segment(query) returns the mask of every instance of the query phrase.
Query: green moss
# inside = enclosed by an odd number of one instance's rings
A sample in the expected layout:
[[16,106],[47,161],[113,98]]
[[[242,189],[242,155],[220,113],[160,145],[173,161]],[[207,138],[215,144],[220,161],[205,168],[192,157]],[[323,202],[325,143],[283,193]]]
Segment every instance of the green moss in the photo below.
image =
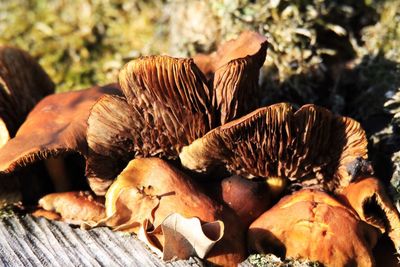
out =
[[259,254],[254,254],[250,256],[249,256],[248,260],[253,266],[260,267],[268,266],[285,267],[315,267],[322,266],[320,263],[307,260],[298,260],[290,258],[283,260],[282,260],[278,257],[272,254],[265,254],[267,255]]
[[338,63],[353,59],[357,56],[352,43],[360,41],[360,30],[366,25],[373,23],[376,17],[373,8],[362,1],[334,1],[304,0],[300,1],[278,0],[273,1],[265,0],[252,1],[244,0],[228,1],[220,0],[214,1],[208,0],[201,4],[196,1],[185,1],[185,7],[181,9],[182,1],[174,1],[174,14],[171,18],[171,43],[176,54],[189,55],[214,49],[216,45],[224,40],[231,39],[244,30],[249,29],[257,31],[267,36],[269,43],[269,48],[263,74],[263,85],[265,96],[263,104],[269,104],[276,101],[288,101],[301,104],[306,103],[322,103],[329,95],[327,84],[332,82],[330,73],[332,66]]
[[7,206],[0,207],[0,220],[3,219],[11,217],[15,215],[15,211],[14,210],[15,206],[13,205],[5,205]]
[[0,1],[0,44],[17,46],[28,51],[34,56],[39,58],[41,64],[57,84],[57,91],[63,91],[76,89],[93,85],[98,83],[102,84],[116,81],[116,75],[123,64],[130,58],[140,55],[141,51],[150,52],[161,52],[165,47],[166,42],[161,41],[153,45],[154,35],[161,12],[162,0],[128,2],[116,0],[75,1],[39,0],[34,1],[26,0],[18,0],[14,1]]

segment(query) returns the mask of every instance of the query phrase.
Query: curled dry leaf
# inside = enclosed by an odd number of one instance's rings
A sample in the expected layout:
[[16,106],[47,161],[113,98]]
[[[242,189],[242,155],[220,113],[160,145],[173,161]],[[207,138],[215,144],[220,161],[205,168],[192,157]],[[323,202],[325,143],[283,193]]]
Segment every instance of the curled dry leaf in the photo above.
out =
[[[244,240],[244,227],[239,223],[237,218],[232,212],[218,204],[205,195],[199,187],[188,177],[161,159],[155,158],[138,159],[131,161],[111,186],[106,195],[106,207],[107,219],[102,222],[118,230],[124,230],[136,233],[144,226],[147,231],[151,230],[143,224],[147,222],[148,226],[155,229],[163,223],[167,217],[173,213],[177,213],[186,218],[196,217],[203,223],[208,223],[220,220],[225,224],[225,234],[207,255],[206,260],[218,265],[234,265],[244,260],[246,256]],[[153,233],[152,241],[160,246],[167,244],[164,236],[159,233]]]
[[[282,180],[281,187],[285,185],[285,180],[300,182],[304,185],[319,185],[325,189],[332,190],[348,185],[352,178],[347,171],[347,166],[358,158],[367,158],[367,140],[364,132],[359,123],[349,118],[338,116],[323,108],[312,105],[305,105],[295,112],[289,104],[282,103],[258,109],[241,118],[214,129],[201,138],[196,140],[191,144],[183,148],[180,157],[183,166],[191,170],[208,173],[219,165],[226,165],[227,169],[233,173],[239,174],[248,178],[259,177],[270,179],[276,183],[277,178]],[[273,189],[279,192],[282,188]]]
[[104,194],[111,182],[131,159],[137,157],[152,157],[156,156],[171,159],[177,159],[182,147],[188,145],[222,122],[228,121],[249,111],[251,104],[256,103],[256,98],[253,92],[258,85],[258,71],[265,59],[267,46],[265,38],[258,34],[247,32],[237,39],[223,46],[213,58],[212,62],[213,82],[208,81],[192,59],[179,59],[166,56],[156,56],[139,58],[126,64],[119,74],[119,81],[125,98],[105,97],[94,106],[88,121],[89,125],[87,137],[90,150],[89,164],[90,168],[89,178],[92,189],[98,194]]
[[86,137],[87,119],[91,107],[103,94],[121,94],[117,85],[109,85],[102,87],[95,87],[84,90],[52,95],[45,98],[36,105],[18,131],[15,137],[5,144],[0,150],[0,174],[6,174],[11,173],[35,162],[53,157],[58,157],[70,153],[79,153],[85,157],[87,154],[87,146]]
[[[177,213],[173,213],[164,220],[160,226],[150,232],[146,231],[146,223],[139,231],[138,235],[141,240],[145,241],[154,252],[162,257],[166,261],[178,258],[179,259],[187,259],[192,256],[196,256],[202,259],[206,257],[207,254],[213,247],[224,235],[224,225],[222,221],[203,223],[197,218],[186,218]],[[154,235],[162,234],[163,243],[161,244],[154,240]]]
[[79,192],[75,192],[53,193],[45,196],[39,200],[39,206],[43,210],[38,210],[33,213],[34,216],[41,217],[45,217],[51,219],[56,219],[65,221],[69,223],[78,225],[89,222],[97,222],[105,218],[105,213],[104,198],[100,198],[92,195],[91,193],[81,191]]
[[302,258],[320,262],[325,266],[375,266],[372,250],[378,240],[379,234],[378,230],[361,220],[354,211],[348,208],[327,194],[321,191],[302,190],[280,200],[276,205],[262,215],[250,226],[248,234],[248,243],[249,249],[258,253],[272,253],[285,257]]
[[361,219],[379,229],[383,233],[387,233],[393,242],[397,250],[400,251],[400,216],[398,211],[387,194],[383,185],[376,177],[368,177],[351,184],[342,190],[339,195],[345,202],[357,212]]
[[[18,129],[25,119],[27,115],[37,102],[45,96],[54,92],[54,85],[50,78],[35,60],[25,52],[19,49],[11,47],[0,46],[0,147],[3,147],[9,139],[13,137]],[[0,180],[0,207],[10,203],[14,203],[21,201],[22,197],[20,189],[19,175],[14,175]]]

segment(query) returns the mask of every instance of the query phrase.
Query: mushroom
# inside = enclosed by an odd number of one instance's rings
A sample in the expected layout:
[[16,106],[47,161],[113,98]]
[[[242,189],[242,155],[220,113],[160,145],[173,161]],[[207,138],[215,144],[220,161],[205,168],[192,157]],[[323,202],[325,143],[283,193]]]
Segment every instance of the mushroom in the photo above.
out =
[[[54,92],[54,84],[46,73],[36,61],[26,52],[14,47],[0,46],[0,148],[4,146],[14,135],[30,111],[37,102],[45,96]],[[15,175],[6,179],[0,180],[0,207],[9,204],[18,202],[22,199],[20,188],[19,177]]]
[[[73,153],[81,154],[83,156],[87,156],[88,152],[86,137],[87,119],[90,109],[95,102],[104,94],[121,94],[117,85],[109,85],[102,87],[98,86],[84,90],[51,95],[45,98],[36,105],[18,131],[15,137],[5,144],[0,150],[0,170],[1,174],[11,174],[25,166],[29,165],[41,160],[64,156]],[[64,184],[69,181],[59,181],[60,183]],[[57,186],[58,181],[54,181]]]
[[380,234],[378,230],[361,220],[355,212],[324,192],[316,190],[304,189],[281,199],[278,203],[252,223],[248,232],[248,246],[251,251],[259,253],[272,253],[285,257],[303,258],[319,262],[326,266],[374,266],[374,260],[372,252]]
[[[129,231],[137,234],[146,220],[154,230],[161,225],[165,219],[173,213],[177,213],[181,216],[188,218],[197,217],[202,223],[209,223],[220,220],[224,223],[224,234],[221,240],[217,242],[210,252],[206,255],[206,259],[212,263],[223,266],[235,266],[246,258],[245,245],[245,229],[233,212],[209,198],[192,179],[166,162],[158,158],[138,158],[129,162],[128,166],[124,169],[111,186],[107,192],[105,205],[107,214],[106,225],[116,229]],[[156,243],[163,244],[165,239],[162,234],[155,234]]]
[[237,39],[229,41],[220,46],[217,51],[209,55],[200,54],[193,57],[195,63],[206,76],[209,84],[213,86],[213,97],[212,102],[215,110],[219,111],[218,115],[220,126],[234,119],[244,115],[258,106],[257,102],[259,69],[262,67],[266,56],[267,44],[265,37],[250,31],[244,31]]
[[229,206],[239,217],[243,225],[247,227],[257,218],[269,208],[271,207],[271,199],[273,197],[265,180],[259,180],[255,179],[251,180],[245,178],[238,175],[233,175],[220,181],[206,184],[205,189],[210,196],[214,199]]
[[351,183],[340,192],[339,196],[346,204],[354,209],[363,221],[364,221],[379,229],[382,233],[386,233],[393,242],[397,251],[400,251],[400,216],[398,211],[387,194],[383,185],[376,177],[366,177],[362,179]]
[[283,189],[287,181],[300,183],[304,186],[318,186],[329,191],[333,191],[348,185],[353,178],[347,170],[349,164],[367,156],[367,140],[364,132],[359,123],[349,118],[338,116],[323,108],[312,105],[305,105],[295,112],[290,104],[282,103],[258,109],[241,118],[235,120],[214,129],[188,146],[183,147],[179,157],[183,166],[191,170],[202,173],[206,173],[223,164],[231,172],[248,178],[261,177],[266,178],[273,194],[278,195]]
[[54,93],[54,84],[46,73],[36,61],[27,53],[17,48],[2,46],[0,49],[0,117],[6,126],[11,139],[16,133],[19,127],[23,122],[28,114],[37,102],[47,95]]
[[80,191],[78,192],[71,192],[55,193],[49,194],[39,200],[39,205],[41,209],[36,210],[33,215],[37,217],[45,217],[54,220],[62,220],[72,224],[80,225],[84,223],[97,222],[105,218],[105,213],[104,198],[94,196],[92,193],[85,191]]
[[[104,195],[111,182],[126,165],[129,160],[136,157],[152,157],[156,156],[168,159],[177,159],[182,147],[191,143],[205,134],[220,123],[234,118],[246,112],[250,105],[247,100],[253,94],[248,94],[246,90],[257,86],[259,68],[265,59],[266,47],[266,42],[265,38],[255,33],[245,33],[237,40],[229,42],[235,49],[223,49],[217,53],[222,54],[223,50],[227,50],[227,54],[219,60],[215,59],[214,67],[219,66],[215,69],[213,86],[208,81],[192,59],[180,59],[163,56],[142,57],[126,64],[119,74],[119,81],[125,98],[107,96],[98,101],[92,109],[88,122],[87,138],[89,147],[88,163],[90,167],[89,180],[92,189],[99,195]],[[247,42],[253,45],[243,45]]]

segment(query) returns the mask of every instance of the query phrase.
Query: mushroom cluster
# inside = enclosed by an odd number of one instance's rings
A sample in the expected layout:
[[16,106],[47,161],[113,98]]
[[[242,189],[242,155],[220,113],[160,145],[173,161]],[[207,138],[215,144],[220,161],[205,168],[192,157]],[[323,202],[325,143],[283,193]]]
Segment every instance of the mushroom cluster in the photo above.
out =
[[[187,258],[194,255],[218,266],[234,266],[247,258],[249,252],[273,253],[283,257],[306,258],[330,266],[374,266],[376,249],[381,238],[389,238],[395,249],[400,249],[400,216],[368,162],[366,135],[360,124],[353,119],[337,115],[322,107],[306,105],[296,109],[288,103],[280,103],[261,108],[257,100],[259,72],[266,58],[267,40],[255,32],[245,32],[236,39],[223,44],[217,51],[209,55],[198,55],[191,59],[174,58],[166,56],[150,56],[133,60],[125,65],[119,75],[119,83],[72,92],[47,96],[36,105],[13,137],[0,148],[0,175],[2,180],[17,176],[38,162],[45,162],[56,192],[39,199],[39,209],[32,214],[88,227],[104,226],[136,234],[164,259]],[[90,188],[84,192],[74,191],[74,182],[78,179],[70,169],[83,167]],[[78,157],[84,164],[71,166],[67,163],[69,157]]]

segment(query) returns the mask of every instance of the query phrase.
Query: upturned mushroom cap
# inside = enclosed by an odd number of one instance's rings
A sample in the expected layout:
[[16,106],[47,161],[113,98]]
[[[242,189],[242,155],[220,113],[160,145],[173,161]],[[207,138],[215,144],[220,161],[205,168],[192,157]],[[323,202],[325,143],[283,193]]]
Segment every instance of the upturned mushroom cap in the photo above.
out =
[[105,97],[96,103],[91,112],[88,122],[87,140],[90,148],[89,167],[89,179],[91,187],[97,194],[104,194],[111,182],[126,165],[128,161],[136,157],[156,156],[169,159],[176,159],[182,147],[191,143],[205,134],[221,122],[221,117],[224,122],[230,120],[243,113],[248,112],[251,107],[250,103],[255,103],[256,98],[251,91],[258,86],[258,71],[265,59],[267,45],[265,38],[258,34],[249,32],[242,35],[238,40],[227,43],[217,54],[213,66],[215,67],[214,84],[210,83],[196,65],[192,59],[181,59],[164,56],[155,56],[139,58],[126,64],[119,74],[119,81],[125,98]]
[[245,31],[237,39],[231,40],[221,45],[216,52],[209,55],[202,54],[194,56],[194,61],[199,67],[209,80],[209,84],[212,84],[213,90],[213,105],[215,110],[219,110],[220,124],[222,125],[231,120],[242,116],[257,107],[257,102],[259,71],[265,60],[268,43],[265,37],[255,32]]
[[374,266],[374,259],[372,255],[372,250],[376,243],[380,232],[375,228],[360,220],[356,213],[322,191],[302,190],[282,199],[273,207],[262,215],[250,226],[248,234],[248,245],[250,250],[259,253],[273,253],[285,257],[301,258],[319,262],[326,266]]
[[90,150],[89,164],[92,171],[89,175],[92,188],[97,194],[104,194],[111,180],[115,178],[131,159],[135,157],[141,157],[158,156],[166,158],[176,158],[182,146],[187,145],[210,130],[212,122],[212,112],[210,108],[210,92],[204,82],[203,76],[191,59],[177,59],[164,56],[143,58],[129,62],[120,72],[120,83],[126,98],[108,96],[104,97],[92,108],[88,123],[87,139]]
[[[221,240],[217,243],[206,257],[208,261],[218,265],[227,266],[234,266],[245,259],[244,227],[240,225],[237,218],[232,212],[218,204],[205,195],[198,186],[188,177],[161,159],[155,158],[138,159],[131,161],[108,190],[106,197],[106,212],[109,217],[107,225],[120,230],[126,230],[137,233],[145,220],[149,221],[156,229],[171,213],[177,213],[186,218],[197,217],[203,222],[213,222],[221,219],[225,225],[225,233]],[[162,244],[160,235],[154,237]]]
[[289,104],[282,103],[258,109],[241,118],[214,129],[188,146],[184,147],[180,155],[180,159],[183,166],[191,170],[202,173],[210,172],[219,165],[225,165],[230,172],[250,178],[256,177],[288,179],[308,186],[318,185],[328,190],[333,190],[348,185],[352,178],[347,169],[349,164],[360,158],[367,158],[367,141],[364,132],[359,123],[349,118],[338,116],[323,108],[312,105],[305,105],[295,112]]
[[58,156],[68,153],[79,153],[83,155],[87,155],[87,146],[86,139],[87,119],[91,107],[103,94],[120,94],[118,86],[113,85],[101,87],[95,87],[88,89],[79,91],[57,94],[46,97],[36,105],[18,131],[15,137],[8,142],[0,150],[0,173],[5,174],[10,173],[20,168],[40,160]]
[[397,250],[400,250],[400,216],[398,211],[387,194],[383,185],[376,177],[368,177],[352,183],[351,183],[340,192],[339,196],[344,200],[347,205],[351,207],[357,212],[361,219],[379,229],[383,233],[387,233],[393,242]]
[[17,48],[0,46],[0,118],[6,125],[10,136],[13,137],[18,129],[25,119],[27,115],[38,101],[44,97],[54,92],[54,85],[50,78],[35,60],[25,52]]

